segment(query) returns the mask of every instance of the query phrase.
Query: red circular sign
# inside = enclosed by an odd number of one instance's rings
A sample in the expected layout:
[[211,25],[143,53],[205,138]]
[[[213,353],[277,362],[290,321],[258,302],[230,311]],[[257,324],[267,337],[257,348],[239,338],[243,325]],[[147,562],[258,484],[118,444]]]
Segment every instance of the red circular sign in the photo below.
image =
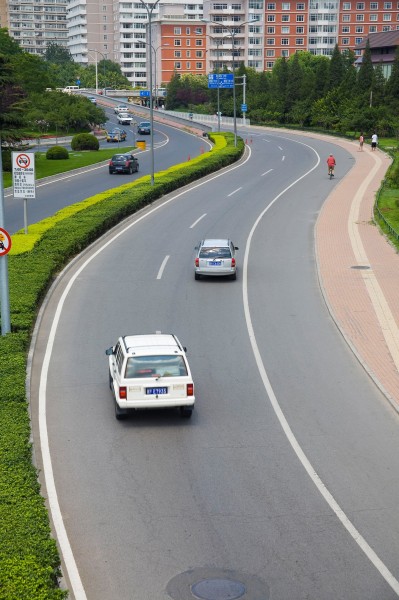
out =
[[0,228],[0,257],[7,254],[10,250],[12,245],[11,238],[7,231],[4,229]]
[[19,154],[16,158],[16,162],[17,166],[24,169],[29,167],[30,165],[30,157],[26,154]]

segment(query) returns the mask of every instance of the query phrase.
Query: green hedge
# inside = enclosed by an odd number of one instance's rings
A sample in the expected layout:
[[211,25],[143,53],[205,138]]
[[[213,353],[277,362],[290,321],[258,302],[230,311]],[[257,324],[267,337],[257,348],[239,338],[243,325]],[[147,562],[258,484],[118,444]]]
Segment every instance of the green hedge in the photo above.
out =
[[39,487],[36,470],[32,464],[29,411],[25,392],[26,362],[31,333],[39,306],[55,276],[69,260],[111,227],[155,199],[238,160],[244,151],[244,143],[240,138],[235,148],[233,134],[216,134],[211,137],[216,142],[215,149],[189,162],[156,175],[153,188],[148,176],[109,192],[99,195],[80,212],[67,208],[59,212],[57,218],[35,238],[34,249],[8,256],[12,332],[1,338],[0,351],[1,376],[0,385],[0,600],[41,600],[66,598],[67,593],[58,588],[57,578],[60,574],[60,561],[55,541],[51,536],[48,515]]

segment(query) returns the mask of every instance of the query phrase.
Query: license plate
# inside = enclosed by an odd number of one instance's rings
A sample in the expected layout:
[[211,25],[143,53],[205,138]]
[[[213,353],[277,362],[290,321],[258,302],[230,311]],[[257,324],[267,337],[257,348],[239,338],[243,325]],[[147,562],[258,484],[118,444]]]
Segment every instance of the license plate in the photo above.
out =
[[168,390],[168,388],[166,387],[152,387],[150,388],[146,388],[146,394],[149,395],[158,395],[167,394]]
[[123,169],[123,167],[119,166],[117,166],[116,169],[118,171],[122,171]]
[[222,262],[220,261],[210,261],[209,264],[211,266],[221,266]]

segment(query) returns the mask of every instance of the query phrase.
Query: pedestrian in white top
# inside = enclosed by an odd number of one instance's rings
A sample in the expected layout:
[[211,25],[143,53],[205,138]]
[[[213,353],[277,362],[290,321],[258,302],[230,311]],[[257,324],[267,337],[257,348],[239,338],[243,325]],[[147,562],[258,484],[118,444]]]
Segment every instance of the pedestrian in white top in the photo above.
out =
[[374,131],[374,133],[371,138],[371,150],[374,151],[375,151],[378,143],[378,136]]

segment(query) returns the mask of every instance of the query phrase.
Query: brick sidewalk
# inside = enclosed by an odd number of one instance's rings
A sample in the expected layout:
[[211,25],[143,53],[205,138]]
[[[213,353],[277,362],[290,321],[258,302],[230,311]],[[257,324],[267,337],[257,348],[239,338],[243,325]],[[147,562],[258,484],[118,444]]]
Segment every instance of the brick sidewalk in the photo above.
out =
[[335,140],[335,144],[343,147],[351,152],[355,159],[355,165],[348,174],[334,189],[325,203],[316,224],[316,250],[320,282],[331,314],[338,327],[364,367],[389,400],[394,408],[399,412],[399,256],[372,222],[375,196],[391,160],[381,151],[372,152],[368,149],[359,153],[357,143]]

